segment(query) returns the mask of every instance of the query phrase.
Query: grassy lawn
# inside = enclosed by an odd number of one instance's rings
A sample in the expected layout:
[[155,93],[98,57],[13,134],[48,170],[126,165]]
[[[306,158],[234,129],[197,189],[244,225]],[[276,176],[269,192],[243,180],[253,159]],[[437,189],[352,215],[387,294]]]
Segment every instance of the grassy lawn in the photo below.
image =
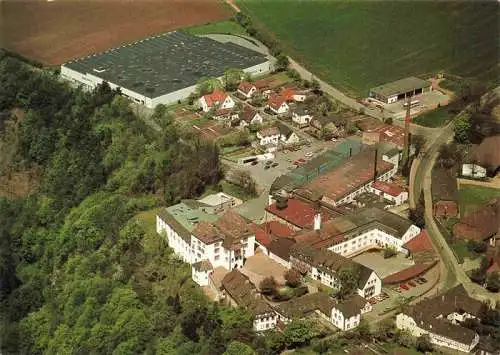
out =
[[461,184],[459,192],[459,202],[460,214],[463,215],[472,212],[486,203],[492,199],[500,195],[500,189],[497,189],[480,186],[472,185],[465,185]]
[[151,253],[157,250],[161,244],[166,242],[162,240],[160,235],[157,234],[156,229],[156,214],[159,209],[160,208],[156,208],[151,210],[141,212],[134,217],[143,227],[146,232],[142,242],[145,251]]
[[469,251],[467,248],[467,241],[462,240],[458,240],[452,244],[451,247],[456,254],[460,257],[465,259],[466,258],[473,260],[477,258],[481,255],[473,251]]
[[459,92],[460,88],[461,85],[459,81],[457,81],[449,79],[445,79],[440,82],[439,86],[443,88],[451,91],[455,93],[456,94]]
[[245,29],[235,22],[233,21],[228,20],[224,21],[217,22],[204,24],[205,25],[196,26],[184,29],[185,32],[196,35],[215,34],[225,34],[246,35]]
[[357,1],[339,0],[295,1],[292,6],[286,1],[250,0],[237,0],[238,6],[254,20],[254,27],[271,32],[288,54],[297,59],[321,78],[354,95],[367,96],[369,88],[412,75],[427,75],[440,71],[467,77],[474,77],[494,81],[497,77],[498,47],[497,43],[498,15],[496,3],[457,1],[429,2],[415,1]]
[[424,114],[418,116],[413,119],[413,123],[415,123],[423,126],[432,128],[439,127],[444,125],[454,117],[454,114],[449,112],[449,109],[446,107],[439,107],[439,108]]
[[[255,196],[251,196],[249,195],[238,186],[231,183],[225,180],[221,180],[220,184],[222,188],[222,192],[233,196],[244,201],[255,198]],[[219,192],[216,189],[212,188],[207,188],[203,195],[204,196]]]

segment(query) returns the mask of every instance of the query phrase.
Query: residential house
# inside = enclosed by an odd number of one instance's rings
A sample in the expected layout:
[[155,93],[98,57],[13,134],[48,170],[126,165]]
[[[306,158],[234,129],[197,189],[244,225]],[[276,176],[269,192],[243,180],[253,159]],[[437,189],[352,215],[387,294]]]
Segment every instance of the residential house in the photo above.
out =
[[332,322],[332,310],[335,305],[336,301],[323,292],[318,292],[316,293],[308,294],[288,301],[277,304],[273,307],[278,316],[278,321],[284,324],[288,323],[293,319],[303,319],[308,317],[317,315],[330,322]]
[[280,139],[283,144],[287,145],[296,144],[300,142],[300,139],[298,135],[291,129],[286,125],[282,123],[278,123],[278,127],[280,134]]
[[278,94],[270,94],[268,100],[268,107],[274,114],[283,115],[289,112],[290,107],[287,103],[286,99],[282,96]]
[[250,83],[246,81],[242,81],[238,87],[237,92],[246,98],[249,99],[256,93],[258,92],[257,87],[251,83]]
[[199,103],[203,111],[204,112],[208,112],[212,109],[232,109],[235,105],[235,101],[227,94],[220,90],[216,89],[212,93],[204,95],[199,99]]
[[299,105],[292,109],[292,120],[299,128],[303,128],[309,126],[310,123],[313,118],[313,114],[311,110],[310,110],[304,105]]
[[315,136],[321,139],[330,139],[336,137],[342,136],[344,131],[339,129],[335,124],[336,120],[334,116],[329,116],[315,115],[310,121],[310,125],[313,130]]
[[399,329],[409,331],[413,336],[418,337],[425,334],[428,334],[432,343],[442,347],[447,347],[457,351],[466,352],[471,352],[479,342],[479,335],[474,331],[461,325],[461,323],[470,318],[480,320],[485,310],[484,304],[468,296],[467,292],[461,284],[442,294],[432,298],[426,299],[414,305],[409,306],[402,312],[397,315],[396,320],[396,327]]
[[500,135],[495,135],[486,138],[478,145],[473,148],[471,156],[467,159],[467,163],[462,165],[462,175],[464,176],[476,178],[483,178],[487,176],[487,174],[493,175],[497,174],[500,168]]
[[259,140],[259,144],[262,146],[273,145],[277,146],[280,140],[281,135],[279,130],[278,127],[272,126],[274,127],[269,127],[262,129],[261,130],[257,132],[256,136]]
[[408,199],[408,192],[404,190],[399,186],[392,182],[376,181],[371,184],[370,191],[375,194],[382,197],[387,200],[393,203],[397,206],[405,203]]
[[327,286],[338,290],[341,286],[340,281],[336,275],[343,267],[348,267],[359,271],[358,276],[358,288],[357,293],[362,297],[368,298],[373,297],[381,293],[382,285],[382,281],[374,271],[367,267],[326,249],[317,249],[312,246],[300,243],[298,243],[292,247],[290,258],[290,265],[304,274],[308,274],[311,278],[319,281]]
[[299,92],[294,88],[282,88],[279,94],[283,97],[284,97],[287,102],[303,102],[306,100],[307,96],[304,92]]
[[248,106],[244,106],[243,110],[244,111],[240,113],[240,116],[238,120],[233,121],[233,125],[237,125],[241,128],[243,128],[253,124],[255,125],[263,123],[263,119],[259,112],[255,110]]
[[364,298],[356,294],[334,305],[332,311],[332,323],[338,328],[344,331],[350,330],[356,328],[360,323],[361,319],[361,315],[371,311],[373,306]]
[[224,121],[231,122],[239,119],[239,114],[237,110],[233,107],[234,108],[221,109],[217,109],[214,113],[213,118],[218,121]]
[[272,240],[267,247],[268,254],[269,258],[270,258],[280,264],[289,269],[291,268],[290,259],[291,252],[296,242],[293,238],[277,238]]
[[255,331],[263,331],[275,328],[278,316],[270,305],[263,299],[261,294],[257,290],[255,286],[246,275],[242,274],[238,269],[234,269],[222,278],[221,287],[222,299],[224,300],[232,306],[238,306],[246,309],[253,315],[253,327]]
[[473,240],[477,242],[482,241],[489,243],[493,247],[495,247],[496,240],[500,234],[500,197],[497,197],[475,211],[464,216],[460,220],[460,222],[453,226],[453,233],[455,237],[469,240]]
[[458,202],[458,191],[456,173],[454,169],[447,169],[439,167],[435,167],[432,172],[431,190],[433,202],[433,212],[435,217],[457,217],[459,213]]
[[[254,255],[255,243],[255,235],[251,227],[251,223],[231,210],[226,211],[221,215],[212,215],[191,207],[184,203],[182,203],[160,210],[157,215],[157,232],[165,236],[168,244],[183,261],[192,264],[205,260],[202,269],[201,265],[193,270],[207,273],[206,267],[209,263],[215,268],[221,266],[228,270],[242,266],[247,257]],[[199,279],[202,275],[197,274],[194,278]]]

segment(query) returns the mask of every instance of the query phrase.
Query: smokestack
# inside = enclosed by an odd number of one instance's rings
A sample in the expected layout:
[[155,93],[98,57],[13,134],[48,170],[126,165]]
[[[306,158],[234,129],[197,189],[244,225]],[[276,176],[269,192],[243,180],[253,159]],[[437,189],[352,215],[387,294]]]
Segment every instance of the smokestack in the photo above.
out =
[[375,149],[374,171],[373,181],[375,182],[377,177],[377,170],[378,154],[378,148]]
[[314,217],[314,229],[315,231],[319,231],[321,228],[321,215],[318,210]]

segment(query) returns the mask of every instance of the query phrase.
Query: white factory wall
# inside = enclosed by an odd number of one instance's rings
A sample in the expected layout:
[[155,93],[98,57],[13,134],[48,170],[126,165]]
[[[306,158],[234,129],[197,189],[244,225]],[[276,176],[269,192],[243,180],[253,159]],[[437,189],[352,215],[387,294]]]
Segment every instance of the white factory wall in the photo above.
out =
[[[147,97],[143,95],[108,81],[108,83],[112,89],[120,88],[122,94],[137,103],[142,104],[149,108],[154,108],[156,105],[161,104],[167,105],[175,103],[179,100],[185,99],[196,90],[196,85],[194,85],[163,95],[152,98]],[[103,79],[89,73],[81,73],[75,70],[69,68],[64,65],[61,65],[61,77],[66,80],[83,87],[88,90],[92,90],[104,81]],[[264,74],[270,72],[271,68],[270,61],[265,62],[245,69],[243,71],[252,75]]]

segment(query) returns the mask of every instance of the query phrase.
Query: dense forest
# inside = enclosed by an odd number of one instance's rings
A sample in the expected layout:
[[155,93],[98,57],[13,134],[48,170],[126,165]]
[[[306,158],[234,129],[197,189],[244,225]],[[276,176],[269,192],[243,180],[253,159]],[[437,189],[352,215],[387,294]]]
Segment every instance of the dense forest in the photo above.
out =
[[[216,186],[222,176],[217,147],[187,134],[178,129],[163,107],[158,107],[151,118],[161,130],[154,130],[135,114],[128,103],[105,84],[91,93],[71,88],[51,72],[35,69],[5,54],[0,54],[0,117],[7,118],[0,126],[1,174],[8,174],[36,168],[39,173],[39,187],[36,192],[19,199],[0,198],[0,294],[1,308],[0,341],[2,354],[219,354],[254,353],[249,346],[272,352],[272,347],[264,338],[254,336],[250,315],[243,310],[223,307],[210,302],[190,278],[190,268],[178,260],[155,232],[154,218],[145,223],[140,217],[142,211],[199,195],[208,186]],[[22,117],[9,114],[14,111],[23,112]]]

